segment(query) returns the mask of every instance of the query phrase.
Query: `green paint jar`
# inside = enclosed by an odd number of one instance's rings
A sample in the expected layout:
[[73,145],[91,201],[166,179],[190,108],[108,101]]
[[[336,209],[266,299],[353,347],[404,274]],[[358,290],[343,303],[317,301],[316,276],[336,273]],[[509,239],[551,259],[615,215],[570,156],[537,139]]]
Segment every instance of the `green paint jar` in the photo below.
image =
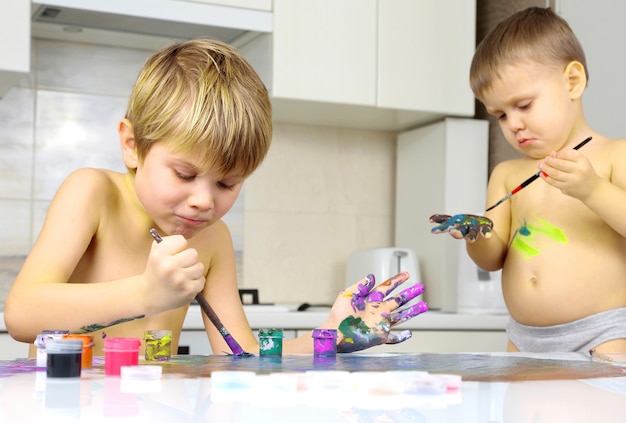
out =
[[259,329],[259,338],[260,356],[282,356],[283,330],[274,328],[270,328],[266,329]]
[[145,352],[145,361],[168,361],[171,357],[171,348],[172,332],[169,330],[149,330],[144,332]]

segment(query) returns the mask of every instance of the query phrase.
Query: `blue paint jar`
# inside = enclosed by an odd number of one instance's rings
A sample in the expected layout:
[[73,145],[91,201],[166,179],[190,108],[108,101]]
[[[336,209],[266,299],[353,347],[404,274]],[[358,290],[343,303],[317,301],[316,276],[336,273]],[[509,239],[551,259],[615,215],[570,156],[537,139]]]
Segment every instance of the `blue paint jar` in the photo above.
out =
[[46,342],[47,366],[46,364],[47,377],[52,378],[67,378],[80,377],[81,373],[81,366],[83,342],[77,339],[49,339]]

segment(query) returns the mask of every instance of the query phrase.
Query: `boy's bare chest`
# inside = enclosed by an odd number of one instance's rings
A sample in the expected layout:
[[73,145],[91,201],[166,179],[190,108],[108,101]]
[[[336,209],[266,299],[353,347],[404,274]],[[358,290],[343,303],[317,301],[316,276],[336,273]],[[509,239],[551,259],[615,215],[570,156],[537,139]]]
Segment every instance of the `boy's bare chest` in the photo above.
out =
[[97,282],[118,279],[141,274],[145,271],[147,260],[150,250],[150,241],[142,243],[128,240],[123,238],[111,237],[107,236],[98,239],[91,242],[77,266],[71,280],[82,282]]

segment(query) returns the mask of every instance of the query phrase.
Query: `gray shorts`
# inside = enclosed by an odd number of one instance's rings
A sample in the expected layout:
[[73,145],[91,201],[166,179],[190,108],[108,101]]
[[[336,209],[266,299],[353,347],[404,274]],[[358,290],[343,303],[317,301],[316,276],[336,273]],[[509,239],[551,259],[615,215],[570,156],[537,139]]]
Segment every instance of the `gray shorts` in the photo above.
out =
[[511,318],[507,326],[507,334],[510,341],[522,352],[586,352],[607,341],[618,339],[626,339],[626,307],[598,313],[569,323],[550,326],[529,326],[520,324]]

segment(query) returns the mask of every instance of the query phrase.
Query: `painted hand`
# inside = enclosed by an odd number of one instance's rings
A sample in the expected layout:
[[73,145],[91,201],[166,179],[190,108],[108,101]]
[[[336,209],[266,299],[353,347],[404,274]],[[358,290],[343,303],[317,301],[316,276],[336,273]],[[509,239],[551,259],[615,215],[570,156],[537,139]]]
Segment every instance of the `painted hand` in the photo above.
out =
[[441,214],[435,214],[430,217],[430,222],[440,224],[430,231],[436,234],[444,232],[448,232],[455,238],[460,239],[464,238],[468,241],[472,242],[476,240],[481,233],[487,239],[492,236],[493,222],[487,217],[469,214],[458,214],[453,216]]
[[337,349],[340,353],[357,351],[381,344],[394,344],[402,342],[411,337],[411,332],[407,330],[397,333],[390,333],[392,327],[428,310],[427,304],[422,302],[400,309],[404,305],[424,292],[424,286],[418,283],[396,294],[390,295],[393,291],[410,277],[409,272],[402,272],[375,287],[375,277],[370,275],[340,293],[331,310],[331,319],[340,322],[338,326],[338,342]]

